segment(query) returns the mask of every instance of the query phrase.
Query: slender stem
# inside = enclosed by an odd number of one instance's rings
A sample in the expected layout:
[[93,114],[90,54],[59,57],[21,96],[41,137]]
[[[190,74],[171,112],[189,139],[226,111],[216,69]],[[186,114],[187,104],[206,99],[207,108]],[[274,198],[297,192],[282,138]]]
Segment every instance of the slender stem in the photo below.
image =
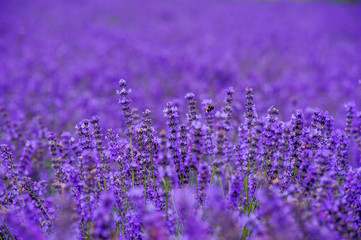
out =
[[246,207],[248,210],[249,204],[249,188],[248,184],[249,184],[248,180],[248,176],[246,176],[246,189],[245,187],[246,191],[246,195],[247,203]]
[[47,216],[50,221],[50,216],[49,215],[42,204],[38,201],[37,201],[40,206]]
[[245,240],[247,238],[248,232],[248,228],[246,227],[243,228],[242,236],[242,240]]
[[106,181],[105,176],[103,180],[104,186],[104,190],[107,190]]
[[[214,176],[215,170],[215,166],[213,166],[212,169],[212,173],[210,183],[211,186]],[[213,158],[211,158],[211,161],[213,165],[213,160],[216,161],[218,160],[218,156],[216,160],[215,158],[215,156],[213,153]]]
[[125,228],[123,223],[122,225],[122,230],[124,239],[125,237]]
[[211,178],[210,182],[210,186],[212,183],[212,179],[213,181],[215,171],[215,167],[213,166]]
[[87,240],[91,239],[90,238],[90,232],[89,234],[91,226],[91,222],[89,219],[87,226]]
[[15,238],[11,232],[4,223],[3,225],[7,232],[10,236],[12,240],[15,240]]
[[255,209],[256,203],[254,201],[257,189],[258,189],[259,185],[260,184],[257,184],[255,190],[251,199],[250,208],[249,206],[248,212],[248,216],[250,216],[250,213],[253,212],[254,208],[252,211],[253,203],[255,203],[254,206]]
[[169,180],[167,177],[166,179],[162,178],[163,182],[166,192],[166,217],[168,220],[168,212],[169,200],[170,188],[169,184]]
[[85,226],[83,218],[81,221],[82,235],[85,236],[84,226]]

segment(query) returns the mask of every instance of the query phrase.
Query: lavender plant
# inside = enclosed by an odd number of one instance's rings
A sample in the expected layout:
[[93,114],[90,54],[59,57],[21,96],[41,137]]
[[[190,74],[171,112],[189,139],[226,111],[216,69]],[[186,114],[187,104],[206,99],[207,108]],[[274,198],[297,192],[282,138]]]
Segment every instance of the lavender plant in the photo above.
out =
[[[59,239],[60,230],[75,239],[197,239],[201,236],[208,239],[341,239],[356,239],[360,237],[360,200],[358,196],[361,190],[358,165],[354,167],[350,162],[349,148],[351,144],[358,141],[359,136],[351,133],[353,126],[350,107],[348,107],[345,116],[348,127],[339,129],[332,125],[330,116],[318,109],[313,112],[312,122],[307,122],[301,110],[297,110],[286,124],[277,119],[278,110],[271,106],[265,116],[256,112],[252,90],[246,89],[245,119],[238,124],[232,116],[231,103],[236,90],[230,88],[226,91],[225,104],[222,111],[211,116],[209,109],[197,110],[194,93],[186,95],[190,112],[185,119],[174,103],[169,103],[164,111],[170,133],[160,133],[153,127],[150,110],[145,110],[143,117],[137,124],[133,122],[128,104],[123,106],[126,131],[115,132],[109,129],[106,138],[102,133],[100,117],[82,120],[73,134],[63,132],[61,141],[53,131],[47,134],[48,151],[41,151],[43,136],[22,132],[24,151],[15,151],[21,142],[18,137],[15,144],[11,138],[5,138],[6,145],[1,145],[1,177],[3,193],[1,197],[1,239],[27,239],[33,237],[45,239]],[[36,152],[42,152],[40,158],[46,165],[37,165]],[[73,220],[73,224],[64,220],[64,216]],[[38,132],[42,126],[34,125]],[[125,86],[125,80],[121,80],[121,86]],[[188,221],[197,222],[194,226]],[[215,130],[222,133],[213,134]],[[210,102],[206,101],[203,108]],[[30,230],[23,230],[28,226]]]
[[[131,1],[110,1],[106,7],[98,1],[58,2],[53,5],[39,0],[23,3],[23,8],[16,7],[20,0],[0,2],[0,7],[5,10],[0,16],[0,220],[0,240],[33,239],[181,239],[185,240],[220,239],[361,239],[361,150],[360,75],[361,23],[358,19],[360,4],[342,5],[322,2],[292,4],[283,1],[272,4],[229,1],[217,3],[211,1],[172,3],[165,1],[146,2],[141,6]],[[304,20],[296,15],[300,10],[306,14]],[[130,81],[117,80],[119,75]]]

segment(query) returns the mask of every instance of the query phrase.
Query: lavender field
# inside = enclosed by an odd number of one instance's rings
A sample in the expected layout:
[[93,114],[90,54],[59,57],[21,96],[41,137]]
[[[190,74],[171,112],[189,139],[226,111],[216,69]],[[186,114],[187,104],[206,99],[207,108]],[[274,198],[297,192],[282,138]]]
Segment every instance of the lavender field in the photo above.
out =
[[0,240],[73,240],[77,239],[224,240],[252,239],[277,240],[309,239],[314,240],[361,239],[361,3],[313,2],[220,1],[120,0],[79,0],[73,1],[14,0],[0,2]]

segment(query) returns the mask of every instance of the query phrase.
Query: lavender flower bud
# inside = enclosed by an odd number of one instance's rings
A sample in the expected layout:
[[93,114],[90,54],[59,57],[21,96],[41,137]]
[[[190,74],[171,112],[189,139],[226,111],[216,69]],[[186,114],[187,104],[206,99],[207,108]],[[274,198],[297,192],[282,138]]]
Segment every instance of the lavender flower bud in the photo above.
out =
[[356,106],[354,102],[348,102],[350,103],[346,103],[345,106],[347,114],[346,123],[346,127],[345,129],[347,137],[350,138],[351,135],[350,135],[352,127],[352,123],[353,117],[355,110],[355,106]]

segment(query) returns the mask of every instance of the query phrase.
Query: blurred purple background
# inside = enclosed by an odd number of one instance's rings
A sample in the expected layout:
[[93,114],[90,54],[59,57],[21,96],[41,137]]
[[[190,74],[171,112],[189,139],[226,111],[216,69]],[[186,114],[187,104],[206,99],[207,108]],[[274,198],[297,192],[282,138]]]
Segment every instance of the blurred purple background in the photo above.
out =
[[121,116],[115,92],[119,78],[125,78],[133,91],[132,98],[140,112],[147,108],[151,109],[157,123],[163,122],[162,110],[168,100],[178,99],[182,102],[181,110],[185,108],[183,98],[187,92],[194,92],[198,99],[213,98],[216,107],[224,97],[223,89],[230,86],[235,87],[235,119],[241,119],[244,111],[244,87],[254,87],[257,110],[262,112],[271,105],[280,108],[281,118],[288,119],[296,108],[318,107],[334,115],[338,124],[345,124],[344,102],[351,101],[360,102],[361,95],[358,81],[361,77],[361,4],[342,4],[331,2],[310,2],[306,3],[286,2],[189,1],[106,1],[39,1],[16,1],[1,1],[0,32],[0,104],[4,104],[12,118],[22,121],[41,114],[50,128],[56,130],[72,129],[76,123],[93,115],[99,115],[102,123],[107,127],[120,125]]

